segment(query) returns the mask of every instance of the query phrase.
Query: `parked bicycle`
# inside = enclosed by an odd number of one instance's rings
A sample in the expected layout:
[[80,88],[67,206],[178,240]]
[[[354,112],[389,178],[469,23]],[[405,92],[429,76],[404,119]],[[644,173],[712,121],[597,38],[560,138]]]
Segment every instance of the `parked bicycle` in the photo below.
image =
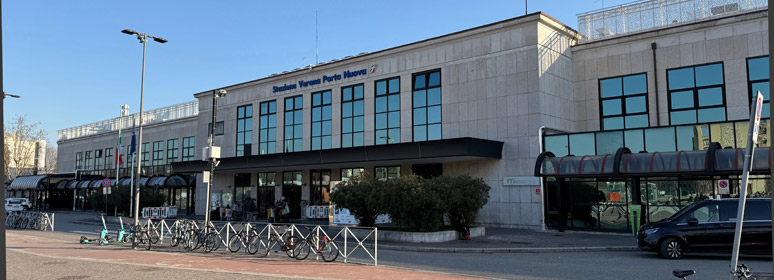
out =
[[151,242],[150,237],[146,228],[146,227],[139,225],[135,225],[130,228],[130,232],[132,243],[132,249],[143,248],[146,250],[150,250],[151,246]]
[[322,257],[325,262],[333,262],[339,255],[339,247],[336,242],[330,239],[324,232],[321,235],[319,226],[315,228],[305,227],[306,229],[310,231],[293,249],[296,260],[303,260],[307,258],[310,252],[313,252]]
[[[248,253],[253,254],[257,253],[261,256],[268,256],[269,253],[278,243],[280,246],[279,250],[284,251],[291,258],[295,257],[294,252],[295,246],[300,243],[300,238],[292,235],[292,231],[290,226],[278,226],[270,225],[268,228],[268,238],[265,240],[259,235],[254,236],[249,242],[248,247]],[[275,252],[279,252],[276,249]]]
[[216,250],[220,247],[221,241],[220,235],[216,228],[209,224],[206,228],[193,227],[187,230],[183,238],[185,247],[188,251],[193,251],[201,247],[204,247],[204,251],[208,253],[212,251]]
[[257,232],[249,223],[242,223],[239,231],[234,235],[229,238],[228,245],[228,249],[233,253],[237,252],[243,247],[248,247],[249,241],[259,234]]

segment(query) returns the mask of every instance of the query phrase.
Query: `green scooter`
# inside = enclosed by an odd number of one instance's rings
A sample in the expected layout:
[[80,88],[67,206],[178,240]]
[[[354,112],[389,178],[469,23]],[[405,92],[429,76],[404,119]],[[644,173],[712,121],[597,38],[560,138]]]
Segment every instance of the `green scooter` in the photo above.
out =
[[97,239],[90,239],[84,236],[81,236],[80,241],[81,244],[88,243],[92,243],[96,242],[99,245],[104,245],[109,244],[110,241],[112,241],[108,231],[106,225],[104,218],[104,216],[101,216],[103,224],[103,230],[102,230],[99,238]]
[[119,221],[121,225],[121,229],[117,232],[117,242],[125,243],[129,242],[129,237],[126,233],[122,219],[122,217],[119,217]]

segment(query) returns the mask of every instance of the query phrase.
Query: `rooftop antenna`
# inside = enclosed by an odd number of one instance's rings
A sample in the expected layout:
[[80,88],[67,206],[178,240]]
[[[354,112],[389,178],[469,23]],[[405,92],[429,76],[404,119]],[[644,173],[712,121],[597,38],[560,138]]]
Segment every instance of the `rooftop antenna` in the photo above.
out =
[[319,45],[317,20],[317,9],[315,12],[315,26],[316,44],[316,50],[315,65],[319,63],[318,57],[319,51]]

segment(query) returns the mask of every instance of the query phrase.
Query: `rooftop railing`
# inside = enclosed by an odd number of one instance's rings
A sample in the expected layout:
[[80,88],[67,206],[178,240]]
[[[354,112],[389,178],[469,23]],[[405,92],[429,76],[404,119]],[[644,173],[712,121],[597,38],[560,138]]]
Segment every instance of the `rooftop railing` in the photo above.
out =
[[[130,129],[133,125],[139,125],[139,113],[128,115],[92,123],[66,129],[58,130],[58,136],[57,141],[60,141],[87,136],[114,131],[120,129]],[[199,113],[198,101],[187,102],[143,112],[143,125],[147,125],[157,123],[179,119],[195,116]]]
[[578,30],[582,35],[581,43],[624,34],[648,30],[673,25],[697,21],[709,18],[722,16],[754,10],[767,8],[768,0],[641,0],[594,11],[578,14]]

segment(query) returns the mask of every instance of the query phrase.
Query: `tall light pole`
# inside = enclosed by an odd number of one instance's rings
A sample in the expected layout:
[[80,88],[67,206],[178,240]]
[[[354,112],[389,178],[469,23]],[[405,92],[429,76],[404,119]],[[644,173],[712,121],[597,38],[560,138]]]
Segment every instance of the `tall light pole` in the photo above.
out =
[[[3,119],[4,111],[4,107],[3,105],[5,97],[19,98],[21,96],[10,94],[3,92],[2,97],[0,100],[0,131],[2,131],[0,135],[0,164],[3,164],[5,161],[5,152],[4,150],[5,146],[5,142],[4,117]],[[5,182],[5,170],[4,166],[0,168],[0,185],[4,189],[0,193],[0,201],[5,201],[5,193],[6,189]],[[0,243],[1,245],[0,247],[4,252],[6,247],[5,234],[5,223],[0,223]],[[4,263],[6,259],[6,255],[3,252],[0,256],[1,256],[0,261]],[[2,269],[2,273],[0,276],[5,277],[6,275],[6,270],[5,265]],[[2,67],[0,67],[0,87],[2,87]],[[2,214],[2,220],[6,219],[5,211],[0,211]]]
[[217,99],[223,97],[227,94],[226,90],[221,89],[213,91],[212,106],[212,115],[210,136],[208,140],[208,144],[209,148],[206,156],[210,166],[210,169],[207,187],[206,197],[205,220],[205,233],[208,228],[210,221],[211,197],[210,195],[211,191],[211,187],[213,183],[213,177],[214,169],[219,163],[218,156],[219,158],[219,153],[213,153],[214,139],[216,132],[216,121],[217,103]]
[[[125,29],[120,32],[130,35],[136,35],[137,38],[143,45],[142,76],[141,77],[141,96],[140,101],[139,122],[138,126],[139,128],[137,146],[137,154],[141,156],[137,156],[137,168],[136,172],[137,176],[136,187],[134,196],[135,202],[135,226],[139,224],[139,205],[140,187],[141,165],[142,141],[142,128],[143,120],[142,116],[143,112],[144,83],[145,69],[146,45],[147,39],[150,38],[159,43],[165,43],[168,41],[163,38],[137,32],[130,29]],[[133,241],[133,247],[136,242],[137,241]]]

